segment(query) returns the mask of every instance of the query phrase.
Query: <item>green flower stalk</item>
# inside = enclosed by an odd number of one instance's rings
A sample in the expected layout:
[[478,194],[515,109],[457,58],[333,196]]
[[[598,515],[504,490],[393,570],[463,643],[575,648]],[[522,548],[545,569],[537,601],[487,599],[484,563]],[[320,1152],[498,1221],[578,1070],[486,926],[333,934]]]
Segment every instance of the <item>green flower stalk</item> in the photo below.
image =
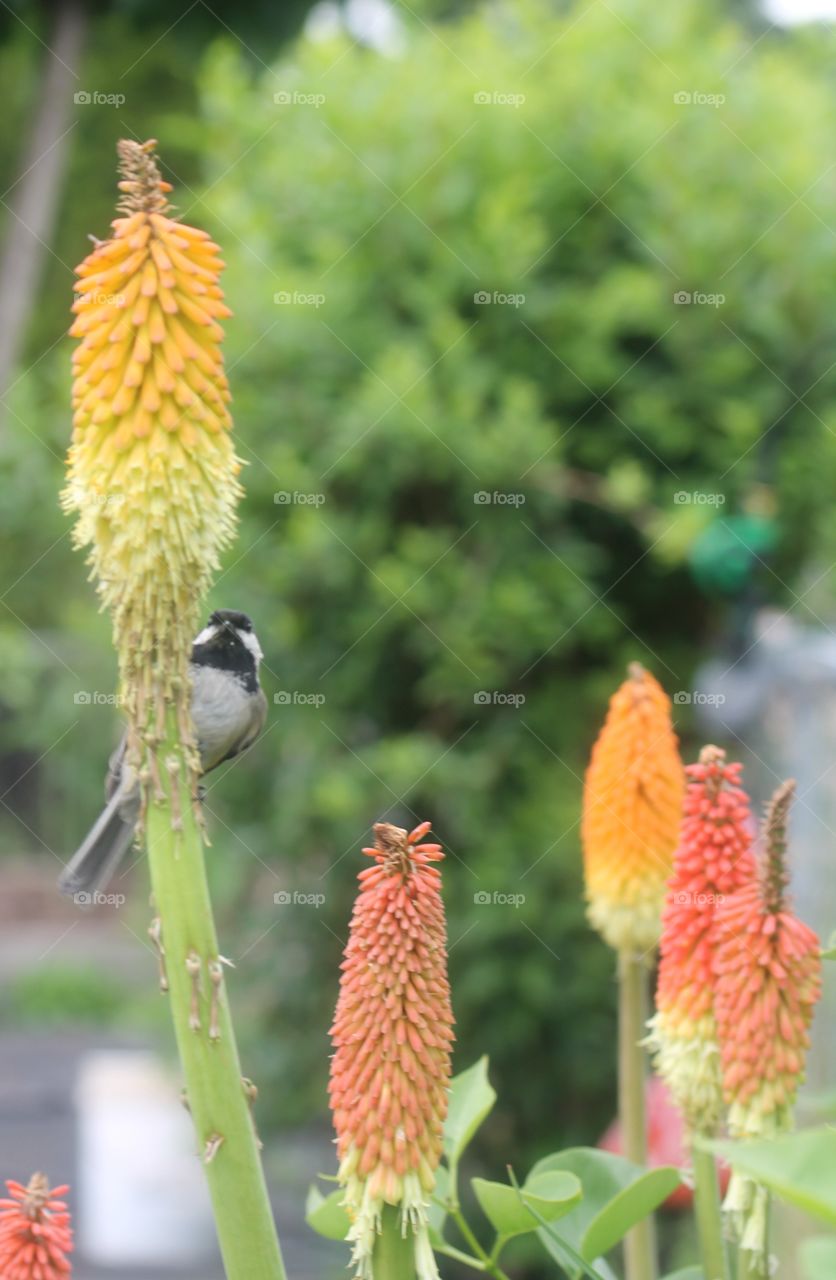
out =
[[149,931],[159,954],[162,990],[168,991],[189,1106],[210,1190],[228,1280],[284,1280],[285,1273],[265,1186],[251,1113],[253,1086],[242,1078],[225,991],[225,962],[219,954],[205,872],[201,816],[196,783],[200,767],[191,719],[188,663],[203,599],[222,550],[234,532],[239,466],[231,441],[219,319],[229,314],[218,282],[222,263],[207,233],[172,220],[153,152],[155,143],[119,142],[122,198],[111,238],[99,242],[78,269],[73,336],[81,339],[74,356],[74,426],[63,505],[76,513],[75,544],[88,548],[91,575],[112,621],[128,728],[125,766],[134,770],[141,783],[143,818],[157,916]]

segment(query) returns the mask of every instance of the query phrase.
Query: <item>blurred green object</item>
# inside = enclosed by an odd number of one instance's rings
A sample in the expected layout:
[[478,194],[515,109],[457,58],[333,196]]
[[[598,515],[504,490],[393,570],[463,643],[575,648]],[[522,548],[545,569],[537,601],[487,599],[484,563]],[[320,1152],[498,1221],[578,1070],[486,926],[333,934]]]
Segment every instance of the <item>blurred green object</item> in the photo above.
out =
[[778,543],[778,532],[773,520],[764,517],[743,515],[716,518],[694,541],[689,558],[695,580],[704,592],[731,596],[739,593],[750,584],[759,567],[763,567]]
[[[525,1161],[568,1144],[593,1142],[614,1113],[614,986],[611,956],[584,922],[578,828],[583,770],[610,696],[631,659],[642,661],[672,693],[691,688],[692,669],[727,607],[715,594],[739,573],[710,524],[742,519],[753,487],[769,485],[779,520],[770,546],[756,521],[740,534],[773,571],[764,578],[776,601],[814,555],[836,559],[836,311],[833,307],[832,34],[825,28],[753,38],[713,2],[548,5],[521,0],[432,26],[398,7],[399,39],[383,52],[340,35],[298,41],[276,66],[262,67],[228,34],[188,65],[165,39],[125,77],[130,129],[158,138],[179,213],[212,232],[227,259],[228,359],[239,450],[247,462],[241,534],[210,604],[247,609],[265,645],[269,727],[246,761],[214,776],[207,794],[210,860],[236,1011],[249,1014],[243,1068],[260,1086],[259,1122],[325,1117],[329,1025],[356,876],[373,822],[430,819],[448,854],[444,869],[459,1066],[489,1052],[500,1099],[481,1141]],[[25,812],[3,816],[17,843],[66,851],[94,814],[116,717],[102,706],[75,704],[79,689],[112,693],[115,672],[105,630],[55,502],[69,429],[67,311],[86,232],[105,236],[113,204],[113,151],[122,117],[80,113],[66,217],[38,317],[38,361],[12,391],[13,429],[4,444],[1,529],[12,579],[0,618],[11,663],[0,744],[25,742],[38,791]],[[98,54],[91,85],[114,86],[129,55],[111,72]],[[687,759],[691,710],[676,705]],[[24,771],[6,764],[6,788]],[[132,892],[147,893],[141,864]]]
[[108,1025],[113,1023],[125,1003],[122,983],[91,967],[49,965],[20,976],[8,983],[0,1009],[0,1015],[7,1024],[43,1027],[47,1026]]

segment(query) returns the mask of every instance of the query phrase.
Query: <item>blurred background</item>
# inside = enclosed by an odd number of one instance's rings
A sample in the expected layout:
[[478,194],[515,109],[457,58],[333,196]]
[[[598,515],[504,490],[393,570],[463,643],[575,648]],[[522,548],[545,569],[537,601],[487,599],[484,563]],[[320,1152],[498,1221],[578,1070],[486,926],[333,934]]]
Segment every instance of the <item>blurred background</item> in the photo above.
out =
[[[81,1279],[219,1275],[186,1120],[178,1115],[169,1023],[147,937],[149,885],[141,860],[112,888],[118,898],[85,914],[58,898],[53,881],[99,808],[104,764],[119,731],[110,635],[57,502],[68,439],[73,269],[114,216],[116,139],[155,137],[179,218],[210,230],[228,263],[226,353],[246,492],[239,533],[207,606],[249,611],[264,646],[269,729],[252,753],[210,780],[210,871],[245,1069],[259,1086],[258,1120],[291,1275],[301,1280],[344,1275],[344,1250],[316,1239],[301,1220],[308,1179],[335,1170],[326,1103],[329,1026],[362,846],[381,817],[408,827],[428,817],[448,853],[445,872],[459,1071],[487,1052],[501,1101],[475,1148],[470,1170],[494,1177],[566,1145],[595,1142],[614,1113],[614,958],[584,922],[578,827],[583,768],[610,696],[631,659],[643,661],[670,692],[686,761],[708,737],[742,760],[757,807],[788,773],[800,780],[793,829],[793,884],[798,912],[827,937],[836,911],[836,647],[832,574],[836,550],[836,306],[835,4],[776,0],[766,9],[738,0],[464,3],[441,1],[52,3],[2,5],[0,345],[3,580],[0,598],[0,1176],[73,1181]],[[819,1014],[809,1084],[819,1093],[834,1076],[833,991]],[[507,1256],[510,1275],[535,1280],[551,1274],[521,1240]],[[663,1234],[668,1265],[690,1261],[688,1231],[669,1217]],[[159,1146],[184,1155],[161,1174]]]

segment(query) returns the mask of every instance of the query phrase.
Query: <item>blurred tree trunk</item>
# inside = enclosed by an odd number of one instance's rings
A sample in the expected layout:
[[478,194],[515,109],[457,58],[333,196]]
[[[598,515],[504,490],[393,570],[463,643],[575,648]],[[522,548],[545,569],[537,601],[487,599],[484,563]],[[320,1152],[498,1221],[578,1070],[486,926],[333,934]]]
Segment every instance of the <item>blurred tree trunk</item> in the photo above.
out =
[[88,22],[86,11],[80,0],[64,0],[44,7],[54,15],[45,50],[43,68],[29,134],[21,158],[19,177],[6,200],[7,231],[0,261],[0,396],[7,394],[22,351],[30,315],[35,302],[42,265],[57,214],[61,185],[69,148],[73,95],[78,86],[77,69],[81,59]]

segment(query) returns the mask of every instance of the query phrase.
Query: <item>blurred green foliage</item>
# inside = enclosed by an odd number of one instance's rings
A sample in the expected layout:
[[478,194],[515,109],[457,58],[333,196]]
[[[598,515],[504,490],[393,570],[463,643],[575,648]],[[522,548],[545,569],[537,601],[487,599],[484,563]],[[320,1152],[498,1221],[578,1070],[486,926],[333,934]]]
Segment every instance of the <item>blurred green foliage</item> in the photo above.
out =
[[[583,768],[610,694],[630,659],[642,659],[672,692],[690,688],[694,664],[727,623],[722,574],[688,567],[694,545],[727,515],[774,522],[777,532],[735,565],[734,590],[753,599],[789,599],[811,561],[830,563],[836,539],[836,391],[833,233],[835,172],[829,162],[833,91],[824,36],[751,35],[714,3],[577,5],[558,10],[525,0],[432,25],[401,10],[399,42],[386,54],[346,39],[299,40],[274,68],[257,67],[239,41],[223,33],[196,67],[171,66],[172,88],[151,94],[155,53],[130,108],[135,132],[160,138],[180,217],[210,228],[228,260],[228,362],[247,491],[240,534],[210,601],[252,613],[265,649],[270,727],[252,755],[210,780],[211,867],[236,1008],[246,1015],[245,1062],[275,1118],[324,1116],[329,1024],[362,844],[379,817],[410,825],[427,816],[443,846],[460,1067],[489,1052],[500,1101],[488,1130],[496,1153],[526,1146],[528,1156],[597,1137],[615,1107],[613,959],[583,920],[578,824]],[[5,714],[2,743],[42,754],[37,794],[7,828],[15,842],[69,850],[93,812],[113,724],[110,709],[73,704],[77,689],[112,689],[109,639],[55,503],[68,424],[68,341],[58,342],[72,281],[56,267],[39,318],[44,355],[12,391],[0,522],[12,575],[0,628]],[[118,118],[80,115],[60,254],[66,265],[86,253],[80,228],[104,235]],[[676,707],[689,756],[695,749],[687,708]],[[183,85],[197,70],[197,108]],[[291,896],[325,894],[317,907]]]
[[111,1025],[124,1004],[124,993],[118,979],[89,966],[51,965],[42,967],[20,975],[3,990],[0,1005],[0,1015],[6,1024],[39,1028],[59,1026]]

